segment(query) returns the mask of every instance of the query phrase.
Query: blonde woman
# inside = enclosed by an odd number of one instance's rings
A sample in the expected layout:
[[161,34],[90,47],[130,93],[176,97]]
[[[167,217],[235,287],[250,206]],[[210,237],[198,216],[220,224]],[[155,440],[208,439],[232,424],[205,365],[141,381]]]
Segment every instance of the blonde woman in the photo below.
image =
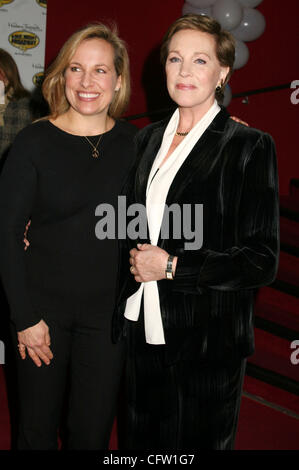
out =
[[[66,383],[69,378],[68,449],[107,449],[115,411],[118,387],[123,363],[123,346],[112,344],[110,327],[113,308],[117,263],[117,240],[98,240],[95,234],[95,210],[100,203],[115,205],[134,155],[133,142],[135,127],[118,119],[125,110],[130,95],[129,62],[125,45],[115,32],[102,24],[92,24],[74,33],[67,41],[47,73],[43,86],[43,93],[51,111],[48,117],[30,125],[19,134],[8,157],[0,182],[0,217],[7,222],[1,225],[1,274],[10,305],[12,322],[19,349],[18,364],[20,418],[18,449],[57,449],[57,437]],[[24,227],[30,218],[30,248],[24,252],[23,243]]]

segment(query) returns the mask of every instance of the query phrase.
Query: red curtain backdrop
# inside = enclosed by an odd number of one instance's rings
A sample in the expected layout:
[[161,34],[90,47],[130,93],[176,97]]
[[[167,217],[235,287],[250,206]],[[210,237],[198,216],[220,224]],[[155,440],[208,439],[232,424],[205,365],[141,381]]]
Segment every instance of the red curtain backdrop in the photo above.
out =
[[[93,21],[116,22],[120,35],[127,42],[130,56],[133,90],[131,102],[127,115],[133,115],[169,106],[163,82],[163,74],[159,64],[159,45],[164,33],[171,22],[181,15],[183,0],[152,0],[148,1],[134,0],[111,0],[107,3],[96,0],[86,0],[74,3],[73,0],[51,0],[48,4],[46,50],[46,65],[53,59],[68,36],[79,27]],[[266,30],[260,38],[247,44],[250,51],[249,63],[235,72],[230,82],[233,93],[237,93],[284,84],[299,79],[297,41],[295,37],[298,28],[297,21],[299,10],[298,0],[289,0],[285,2],[269,0],[264,0],[257,8],[264,14],[266,21]],[[253,127],[259,128],[271,134],[275,140],[277,146],[281,194],[288,194],[290,178],[299,177],[298,154],[297,150],[298,116],[299,105],[292,104],[290,100],[292,89],[276,91],[250,96],[248,104],[242,103],[242,98],[234,98],[228,108],[231,114],[239,116]],[[148,119],[133,121],[140,127],[148,123]]]

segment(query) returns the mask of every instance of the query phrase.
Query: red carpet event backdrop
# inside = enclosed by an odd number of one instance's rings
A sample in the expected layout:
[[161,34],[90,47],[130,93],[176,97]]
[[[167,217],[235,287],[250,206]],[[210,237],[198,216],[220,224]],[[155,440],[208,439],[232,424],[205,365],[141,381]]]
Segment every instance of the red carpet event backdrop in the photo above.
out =
[[[246,9],[259,18],[259,34],[250,38],[236,34],[239,58],[230,82],[228,112],[246,121],[252,127],[268,132],[274,139],[277,150],[280,190],[280,227],[281,249],[277,278],[273,284],[261,289],[256,302],[255,353],[249,360],[242,401],[236,449],[298,449],[299,402],[298,397],[299,360],[299,172],[297,143],[299,99],[298,46],[297,41],[299,0],[289,0],[284,3],[278,0],[157,0],[146,1],[134,0],[114,0],[107,2],[96,0],[77,1],[67,0],[34,0],[0,0],[0,47],[6,49],[14,58],[20,70],[23,83],[30,90],[41,80],[44,68],[50,64],[67,38],[78,28],[90,22],[99,21],[109,24],[116,23],[121,37],[126,41],[129,50],[133,90],[130,105],[126,115],[139,128],[158,118],[156,111],[170,107],[171,103],[164,100],[166,95],[163,72],[160,67],[159,51],[162,38],[169,25],[182,14],[201,9],[230,21],[227,29],[247,29],[243,19],[238,23],[240,14]],[[4,374],[6,361],[5,346],[0,334],[0,449],[10,449],[11,443],[10,433],[11,427],[9,408],[9,398],[12,394],[7,387]],[[110,443],[110,449],[117,449],[116,421]],[[47,41],[45,45],[47,24]],[[225,10],[229,6],[234,9]]]

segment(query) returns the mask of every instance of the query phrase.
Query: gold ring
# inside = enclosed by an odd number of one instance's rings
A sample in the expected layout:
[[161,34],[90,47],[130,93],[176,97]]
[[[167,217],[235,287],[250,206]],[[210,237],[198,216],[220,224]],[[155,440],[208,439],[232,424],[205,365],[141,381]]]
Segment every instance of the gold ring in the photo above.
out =
[[134,266],[131,266],[130,269],[130,271],[133,275],[133,272]]

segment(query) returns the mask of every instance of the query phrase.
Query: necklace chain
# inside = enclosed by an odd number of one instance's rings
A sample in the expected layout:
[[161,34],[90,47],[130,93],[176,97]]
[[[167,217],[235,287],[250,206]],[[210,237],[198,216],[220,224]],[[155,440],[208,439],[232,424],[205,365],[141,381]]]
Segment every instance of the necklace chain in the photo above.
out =
[[102,137],[103,137],[103,134],[101,134],[95,146],[92,142],[91,142],[87,136],[84,136],[84,137],[92,147],[93,148],[92,153],[92,157],[94,158],[98,158],[99,156],[99,150],[98,152],[97,148],[100,142]]

